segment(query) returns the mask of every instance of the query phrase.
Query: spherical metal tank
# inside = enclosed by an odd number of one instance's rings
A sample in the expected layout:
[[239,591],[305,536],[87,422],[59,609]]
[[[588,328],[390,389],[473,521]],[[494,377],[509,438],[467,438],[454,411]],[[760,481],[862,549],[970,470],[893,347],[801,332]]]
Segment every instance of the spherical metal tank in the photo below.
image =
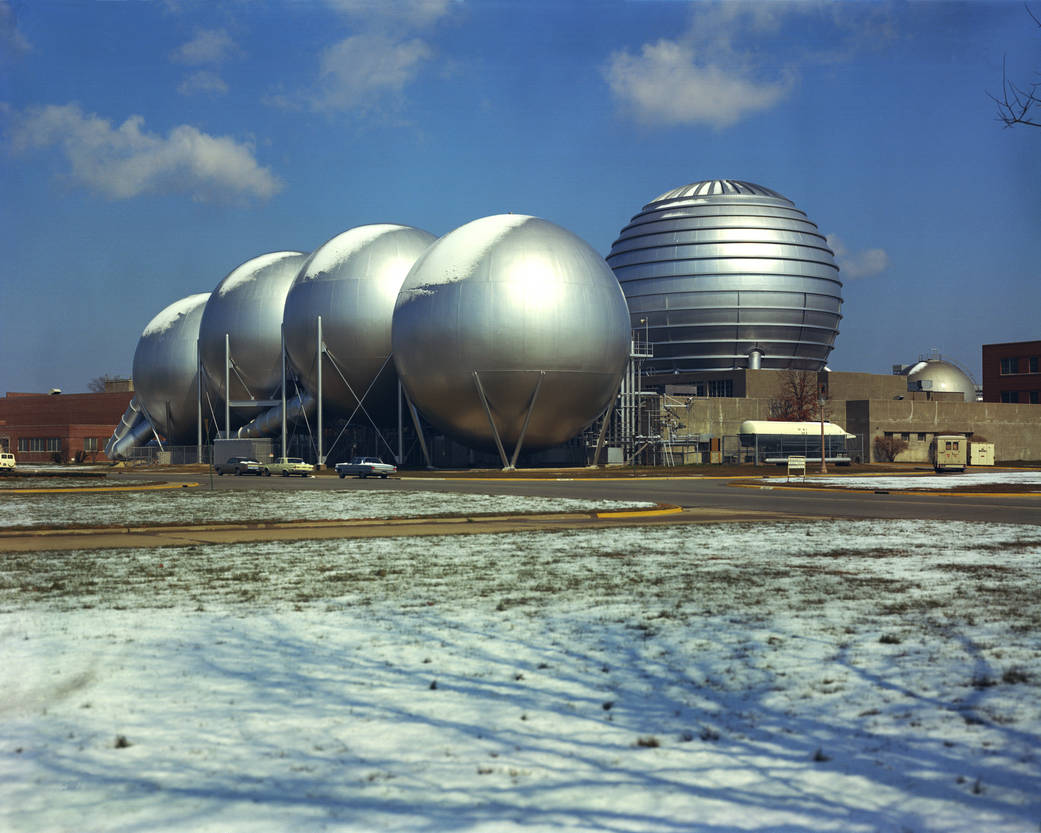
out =
[[[286,296],[306,257],[304,253],[283,251],[258,256],[237,267],[219,283],[206,304],[200,328],[200,344],[203,366],[212,385],[221,398],[225,397],[225,333],[229,336],[231,362],[231,400],[272,399],[278,394],[281,383],[281,327]],[[259,408],[235,408],[233,418],[237,424],[263,409]]]
[[929,390],[934,392],[963,393],[964,401],[969,402],[976,401],[975,384],[969,376],[957,366],[941,359],[930,359],[917,362],[907,373],[909,390]]
[[477,384],[481,385],[507,453],[511,453],[531,412],[523,444],[524,449],[544,448],[565,442],[594,420],[612,400],[627,360],[629,341],[628,313],[620,287],[601,256],[577,236],[545,220],[521,215],[499,215],[476,220],[451,232],[429,247],[408,273],[394,308],[392,335],[394,360],[400,377],[413,403],[436,428],[472,447],[494,449],[494,437]]
[[841,316],[841,285],[833,253],[813,222],[787,198],[763,186],[731,179],[695,183],[664,193],[645,206],[620,233],[607,259],[626,295],[633,329],[647,332],[655,358],[643,361],[645,372],[663,373],[744,368],[761,361],[762,368],[823,369],[836,337]]
[[134,354],[132,374],[136,396],[156,430],[169,442],[177,444],[195,442],[197,438],[197,344],[203,312],[211,293],[202,293],[189,296],[171,304],[154,317],[142,332]]
[[292,365],[308,390],[317,395],[317,317],[322,316],[322,335],[327,352],[322,371],[323,406],[349,417],[358,405],[353,390],[370,416],[378,420],[393,413],[397,385],[393,362],[388,362],[391,352],[391,326],[394,307],[401,284],[418,257],[437,239],[433,234],[407,226],[388,224],[377,224],[355,227],[327,241],[306,259],[287,296],[284,315],[287,351]]

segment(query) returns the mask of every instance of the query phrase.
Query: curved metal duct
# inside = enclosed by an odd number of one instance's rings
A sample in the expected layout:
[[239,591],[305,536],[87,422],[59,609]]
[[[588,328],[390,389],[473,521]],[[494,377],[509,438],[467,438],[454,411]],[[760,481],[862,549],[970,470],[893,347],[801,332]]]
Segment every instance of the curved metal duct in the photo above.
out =
[[[273,436],[279,433],[282,423],[282,405],[278,404],[238,429],[237,438],[256,438]],[[287,400],[286,407],[286,420],[295,423],[310,415],[315,411],[316,399],[310,392],[304,392]]]
[[128,454],[131,449],[146,442],[153,432],[153,427],[146,414],[135,396],[130,402],[124,414],[105,447],[105,454],[111,460],[126,460]]

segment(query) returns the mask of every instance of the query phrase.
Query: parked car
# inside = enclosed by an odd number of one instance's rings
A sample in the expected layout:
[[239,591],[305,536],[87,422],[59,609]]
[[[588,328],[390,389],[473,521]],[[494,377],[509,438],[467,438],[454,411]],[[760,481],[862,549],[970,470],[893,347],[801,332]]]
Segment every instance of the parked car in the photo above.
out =
[[16,459],[14,454],[9,452],[3,451],[5,452],[0,452],[0,471],[13,471],[16,467]]
[[215,469],[218,475],[233,474],[237,476],[249,474],[259,476],[263,474],[263,470],[261,464],[255,459],[244,457],[231,457],[224,463],[215,464]]
[[377,476],[385,480],[391,474],[395,474],[397,470],[394,465],[385,463],[378,457],[357,457],[348,462],[337,463],[335,469],[340,478],[344,478],[349,475],[356,476],[363,479],[369,476]]
[[314,467],[299,457],[288,457],[263,465],[263,471],[264,475],[269,476],[272,474],[281,474],[284,478],[295,474],[306,478],[314,473]]

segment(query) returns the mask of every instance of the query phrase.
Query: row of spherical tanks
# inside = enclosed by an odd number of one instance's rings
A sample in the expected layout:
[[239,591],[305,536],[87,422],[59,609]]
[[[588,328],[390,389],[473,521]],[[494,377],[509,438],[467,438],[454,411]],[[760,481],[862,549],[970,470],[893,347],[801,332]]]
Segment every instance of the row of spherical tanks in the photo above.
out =
[[412,403],[435,429],[475,448],[494,448],[496,437],[510,449],[522,436],[524,448],[546,448],[570,439],[604,411],[614,396],[628,357],[630,319],[622,288],[604,259],[579,237],[552,223],[530,216],[506,214],[477,219],[440,238],[413,227],[389,224],[362,225],[340,233],[310,254],[285,250],[253,257],[229,273],[212,291],[183,298],[160,312],[143,331],[132,362],[137,401],[156,430],[172,443],[195,443],[199,397],[196,379],[203,380],[204,412],[223,423],[223,402],[235,403],[231,428],[237,428],[267,411],[270,405],[242,406],[243,402],[267,402],[280,396],[283,374],[283,335],[291,385],[286,393],[314,400],[321,386],[324,413],[388,426],[395,420],[398,379]]

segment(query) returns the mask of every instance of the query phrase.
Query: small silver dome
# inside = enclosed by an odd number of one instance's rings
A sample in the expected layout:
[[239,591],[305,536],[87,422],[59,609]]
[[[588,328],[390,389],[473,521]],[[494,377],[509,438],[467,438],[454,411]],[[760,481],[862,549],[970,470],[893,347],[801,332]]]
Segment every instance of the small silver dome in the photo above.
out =
[[934,392],[959,393],[963,394],[965,402],[975,401],[975,385],[971,377],[953,363],[936,358],[919,361],[907,371],[908,390],[929,390]]

